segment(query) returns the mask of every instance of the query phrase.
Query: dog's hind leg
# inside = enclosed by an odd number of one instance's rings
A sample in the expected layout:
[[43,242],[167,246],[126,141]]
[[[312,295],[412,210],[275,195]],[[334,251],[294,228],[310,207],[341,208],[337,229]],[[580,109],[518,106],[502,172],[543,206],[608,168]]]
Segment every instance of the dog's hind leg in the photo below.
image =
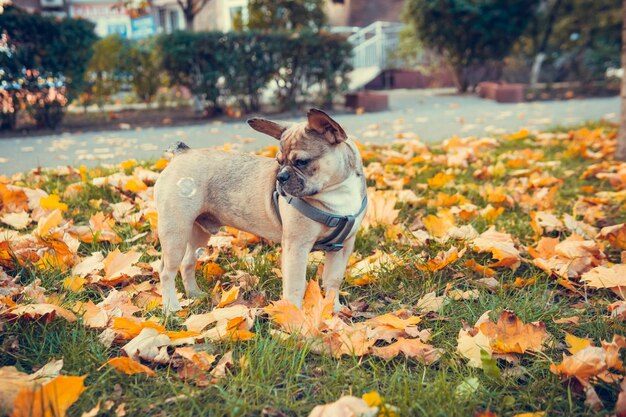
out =
[[197,258],[197,250],[203,247],[207,244],[210,234],[195,222],[192,229],[191,237],[187,243],[185,252],[180,269],[185,290],[187,297],[199,297],[205,293],[199,288],[195,275],[195,269]]
[[180,310],[181,306],[176,295],[175,281],[179,267],[186,251],[186,242],[188,242],[192,234],[192,228],[191,224],[187,225],[171,224],[165,221],[159,221],[158,231],[159,239],[161,243],[162,259],[160,278],[164,310],[173,312]]

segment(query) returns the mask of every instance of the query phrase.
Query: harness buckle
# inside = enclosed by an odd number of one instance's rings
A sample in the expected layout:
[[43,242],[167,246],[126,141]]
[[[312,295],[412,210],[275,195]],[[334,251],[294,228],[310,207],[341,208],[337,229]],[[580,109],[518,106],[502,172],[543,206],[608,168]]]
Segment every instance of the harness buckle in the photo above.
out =
[[342,250],[344,246],[343,243],[329,243],[327,244],[317,244],[314,246],[314,250],[330,251],[331,252]]
[[341,217],[330,217],[330,215],[328,219],[326,222],[326,226],[331,227],[337,227],[340,223],[343,218]]

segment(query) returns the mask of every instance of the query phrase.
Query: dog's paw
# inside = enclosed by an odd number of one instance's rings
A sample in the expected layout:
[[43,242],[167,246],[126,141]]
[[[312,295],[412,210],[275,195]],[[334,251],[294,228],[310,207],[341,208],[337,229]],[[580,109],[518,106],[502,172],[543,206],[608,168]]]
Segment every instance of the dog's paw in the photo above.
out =
[[176,297],[172,298],[164,298],[163,301],[163,308],[165,313],[173,313],[178,311],[182,309],[182,307],[179,301]]
[[195,289],[193,289],[186,291],[186,294],[187,298],[200,298],[206,295],[207,293],[203,291],[199,288]]

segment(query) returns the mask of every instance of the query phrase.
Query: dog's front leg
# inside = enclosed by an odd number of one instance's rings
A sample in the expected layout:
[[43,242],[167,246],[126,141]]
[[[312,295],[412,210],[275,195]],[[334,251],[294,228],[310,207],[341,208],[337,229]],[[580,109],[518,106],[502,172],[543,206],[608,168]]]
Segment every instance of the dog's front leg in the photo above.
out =
[[307,243],[300,241],[283,237],[282,242],[282,248],[283,252],[282,257],[283,291],[283,298],[288,300],[299,308],[302,308],[303,299],[306,285],[306,274],[308,255],[312,248],[314,243],[313,241]]
[[332,291],[335,293],[335,298],[334,309],[337,313],[341,309],[341,305],[339,301],[339,289],[344,277],[349,259],[354,247],[355,235],[345,241],[343,249],[333,252],[327,252],[325,258],[324,267],[322,275],[323,285],[326,294]]

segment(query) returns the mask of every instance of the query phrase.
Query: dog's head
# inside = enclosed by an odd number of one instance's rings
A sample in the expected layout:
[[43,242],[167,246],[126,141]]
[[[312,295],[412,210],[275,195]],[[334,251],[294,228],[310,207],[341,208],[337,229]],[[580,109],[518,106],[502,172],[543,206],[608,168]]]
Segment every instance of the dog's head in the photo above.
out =
[[311,108],[307,114],[307,121],[288,126],[261,118],[255,118],[248,120],[248,124],[254,129],[280,140],[280,149],[275,157],[280,166],[277,177],[277,181],[282,191],[295,197],[304,197],[314,195],[329,187],[344,181],[352,172],[354,165],[346,155],[347,147],[342,143],[347,140],[347,136],[343,128],[334,120],[321,110]]

